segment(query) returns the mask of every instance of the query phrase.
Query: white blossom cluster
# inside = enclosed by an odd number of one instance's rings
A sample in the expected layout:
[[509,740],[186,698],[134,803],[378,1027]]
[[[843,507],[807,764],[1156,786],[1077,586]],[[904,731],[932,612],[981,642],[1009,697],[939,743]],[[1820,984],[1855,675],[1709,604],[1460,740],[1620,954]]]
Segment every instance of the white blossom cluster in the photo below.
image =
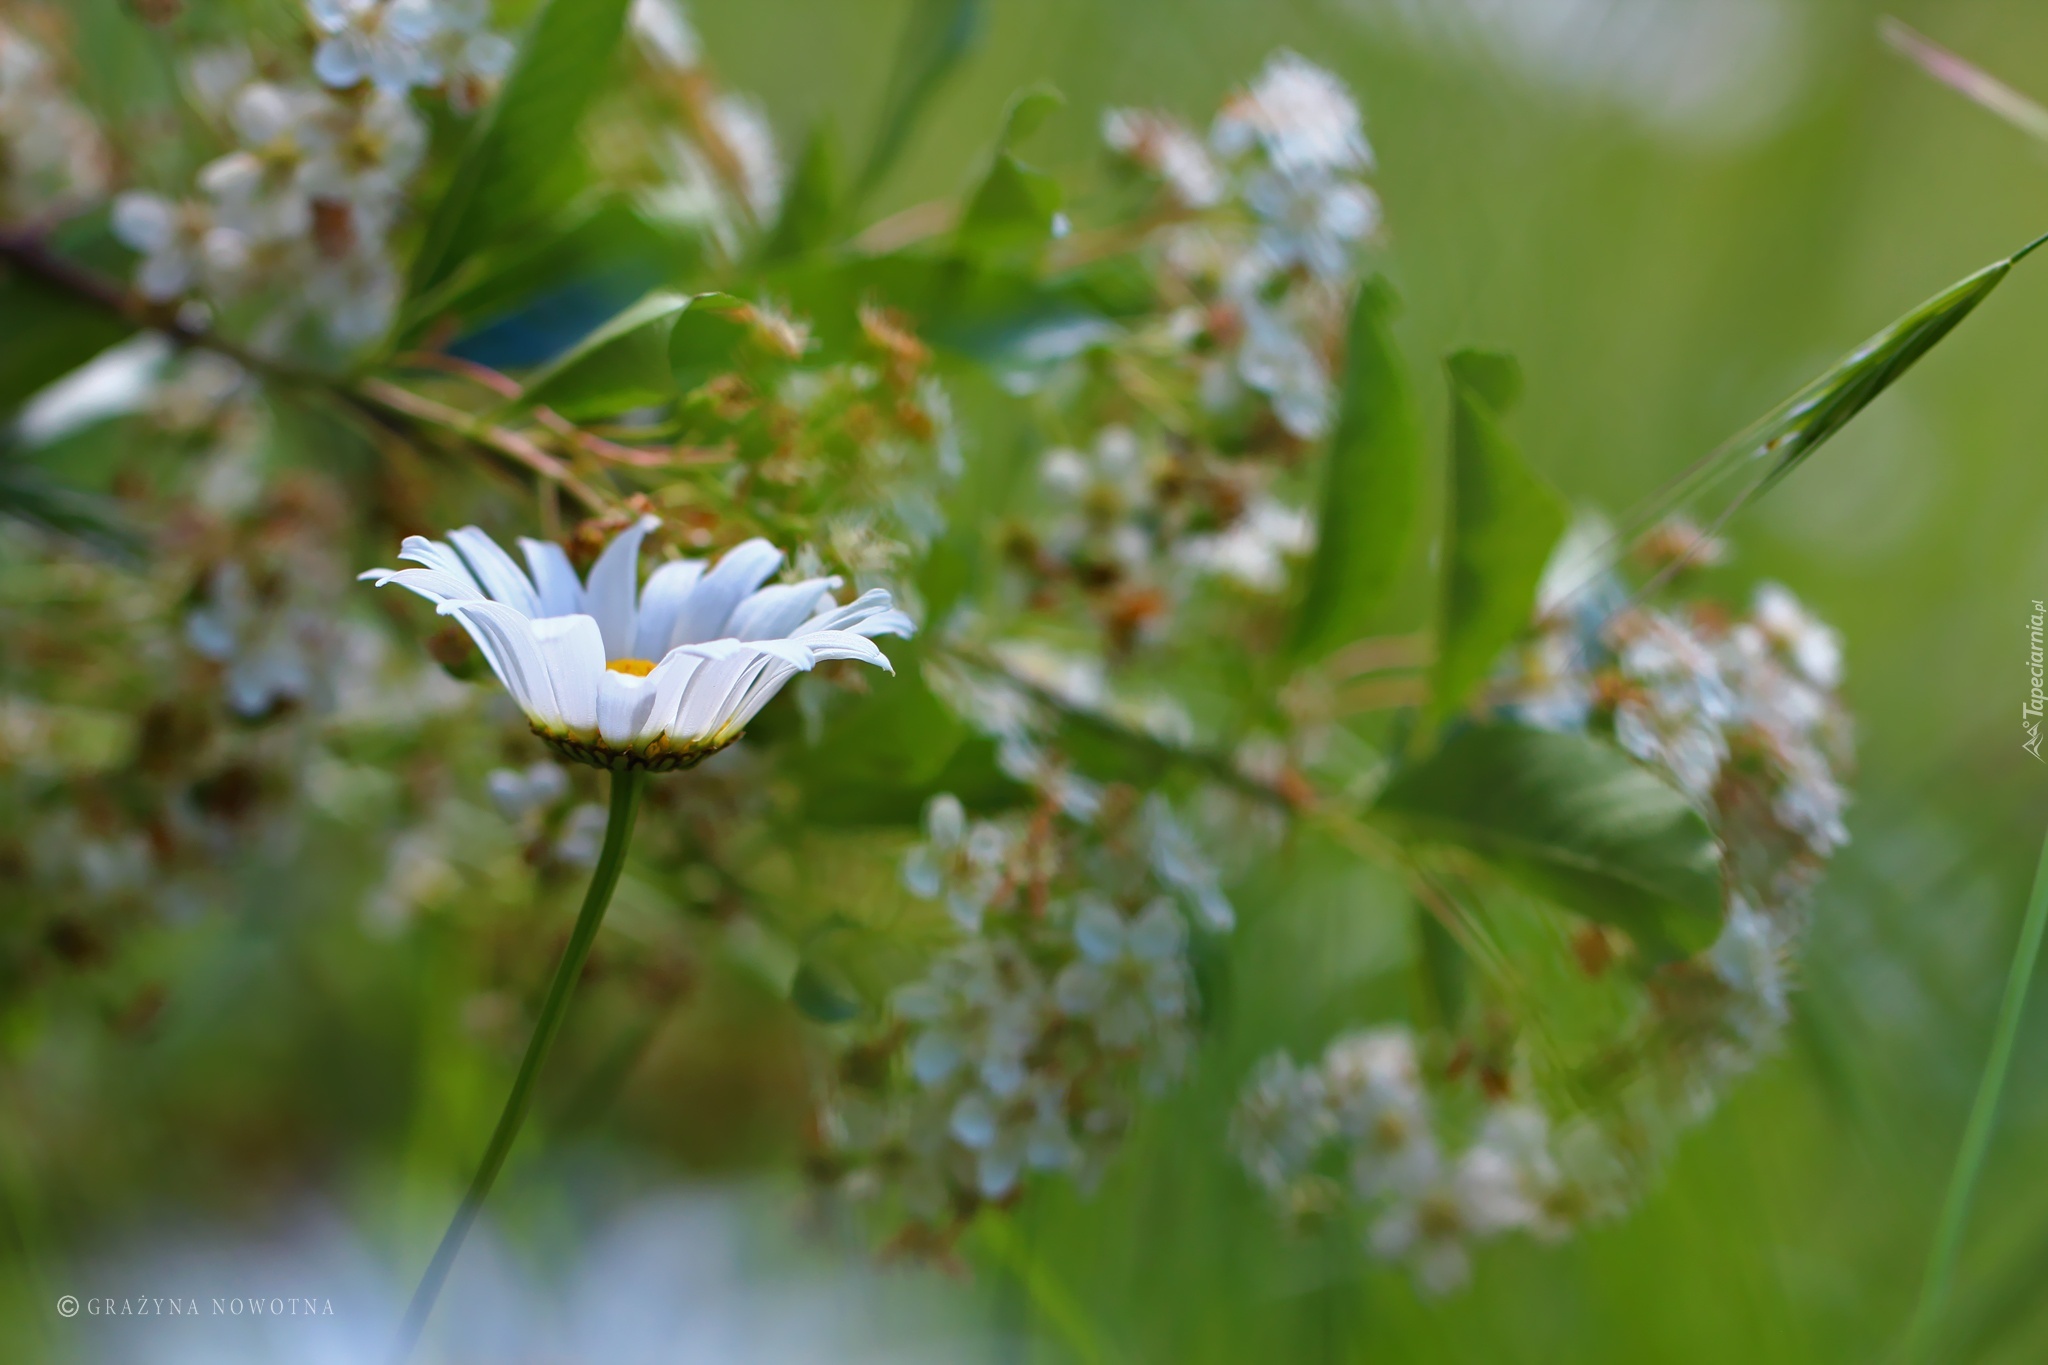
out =
[[0,21],[0,221],[19,221],[74,210],[98,199],[107,190],[110,157],[103,136],[89,113],[62,87],[52,58],[19,31]]
[[850,1193],[894,1192],[911,1222],[933,1229],[980,1202],[1006,1199],[1029,1171],[1060,1171],[1089,1183],[1114,1151],[1140,1094],[1157,1092],[1179,1076],[1193,1041],[1196,990],[1189,958],[1190,919],[1210,932],[1228,929],[1233,915],[1215,876],[1164,798],[1069,778],[1041,786],[1035,812],[988,819],[970,819],[957,797],[939,795],[926,809],[925,838],[906,856],[902,879],[914,896],[943,903],[961,936],[890,1001],[896,1071],[883,1084],[853,1084],[845,1067],[827,1102],[826,1131]]
[[1596,583],[1543,611],[1535,631],[1498,691],[1504,714],[1539,728],[1607,732],[1621,748],[1658,771],[1711,817],[1722,840],[1730,885],[1763,908],[1790,908],[1822,863],[1848,840],[1843,818],[1848,798],[1840,777],[1850,754],[1849,724],[1836,693],[1843,677],[1840,638],[1779,584],[1758,586],[1748,616],[1730,619],[1716,606],[1670,609],[1625,603],[1614,584]]
[[1039,474],[1052,508],[1032,547],[1042,573],[1064,575],[1091,589],[1156,591],[1168,598],[1182,596],[1191,579],[1216,578],[1252,593],[1270,595],[1286,589],[1290,563],[1313,550],[1314,526],[1308,512],[1281,501],[1265,487],[1260,471],[1148,444],[1133,427],[1113,423],[1099,430],[1089,448],[1053,447],[1043,456]]
[[135,285],[146,297],[164,303],[197,297],[223,309],[262,293],[275,298],[256,331],[260,347],[275,349],[307,313],[319,318],[336,345],[356,347],[383,335],[395,316],[402,286],[388,239],[403,210],[405,191],[426,154],[427,125],[411,100],[416,89],[440,89],[459,112],[471,112],[488,99],[512,62],[512,43],[487,28],[489,0],[307,0],[307,16],[320,37],[308,80],[276,80],[260,75],[247,51],[227,48],[199,55],[188,72],[195,97],[234,149],[202,166],[191,194],[177,198],[135,189],[115,199],[113,226],[118,237],[141,255]]
[[1172,210],[1159,235],[1165,270],[1184,300],[1166,329],[1183,346],[1202,356],[1202,398],[1211,410],[1233,409],[1247,389],[1263,397],[1280,425],[1297,440],[1325,436],[1333,418],[1335,385],[1331,369],[1338,327],[1358,272],[1360,253],[1381,227],[1380,201],[1364,178],[1375,164],[1355,100],[1340,79],[1292,52],[1275,53],[1253,83],[1224,102],[1205,139],[1169,114],[1124,108],[1107,111],[1102,132],[1110,150],[1162,183]]
[[[1774,1047],[1788,1020],[1792,969],[1809,891],[1822,865],[1845,842],[1843,770],[1849,758],[1848,722],[1836,695],[1843,668],[1839,638],[1779,585],[1762,584],[1746,617],[1732,618],[1710,605],[1662,608],[1632,601],[1616,578],[1576,573],[1606,532],[1584,526],[1562,545],[1540,596],[1536,627],[1497,682],[1492,698],[1503,716],[1537,728],[1604,735],[1686,795],[1708,819],[1720,841],[1727,902],[1720,937],[1698,956],[1655,968],[1620,1054],[1641,1059],[1596,1107],[1559,1118],[1528,1077],[1514,1074],[1476,1100],[1447,1073],[1424,1074],[1409,1030],[1394,1025],[1338,1038],[1317,1067],[1301,1067],[1283,1053],[1268,1057],[1246,1083],[1233,1124],[1233,1146],[1249,1173],[1295,1218],[1348,1209],[1366,1219],[1365,1244],[1376,1255],[1410,1261],[1423,1288],[1439,1293],[1465,1281],[1469,1246],[1510,1229],[1556,1240],[1586,1221],[1623,1211],[1676,1135],[1710,1113],[1729,1084]],[[1656,533],[1693,563],[1722,557],[1720,545],[1678,526]],[[1606,930],[1593,930],[1598,955],[1580,962],[1590,976],[1609,970]],[[1452,1126],[1473,1136],[1459,1149],[1443,1137]]]
[[1302,1067],[1283,1053],[1270,1056],[1252,1073],[1232,1119],[1231,1144],[1251,1175],[1296,1219],[1309,1220],[1348,1206],[1364,1216],[1366,1247],[1375,1257],[1408,1265],[1423,1291],[1449,1293],[1468,1282],[1472,1246],[1513,1231],[1555,1242],[1587,1218],[1609,1214],[1621,1207],[1624,1168],[1618,1153],[1586,1122],[1556,1132],[1542,1109],[1523,1102],[1490,1103],[1471,1121],[1468,1141],[1455,1143],[1422,1075],[1415,1038],[1405,1026],[1388,1025],[1339,1036],[1315,1066]]

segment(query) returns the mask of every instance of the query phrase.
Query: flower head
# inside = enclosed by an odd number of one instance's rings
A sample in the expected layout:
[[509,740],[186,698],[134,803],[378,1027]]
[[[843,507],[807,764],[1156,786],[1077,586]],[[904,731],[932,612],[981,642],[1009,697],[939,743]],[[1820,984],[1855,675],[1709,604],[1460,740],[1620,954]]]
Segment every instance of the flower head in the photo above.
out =
[[382,89],[400,94],[411,87],[437,84],[441,74],[430,45],[441,27],[441,18],[431,0],[308,0],[308,13],[324,37],[314,56],[314,72],[325,84],[336,89],[348,89],[367,81]]
[[829,659],[855,659],[889,669],[872,636],[912,634],[912,624],[878,588],[841,607],[832,599],[836,576],[763,587],[782,564],[783,553],[762,539],[746,541],[709,566],[695,559],[666,562],[640,587],[636,568],[641,541],[659,522],[645,516],[613,540],[582,581],[556,544],[521,538],[527,572],[475,526],[450,532],[446,542],[408,536],[399,556],[422,567],[372,570],[360,576],[380,586],[395,583],[429,599],[466,629],[540,736],[564,756],[605,768],[665,771],[693,765],[737,740],[746,725],[793,676]]

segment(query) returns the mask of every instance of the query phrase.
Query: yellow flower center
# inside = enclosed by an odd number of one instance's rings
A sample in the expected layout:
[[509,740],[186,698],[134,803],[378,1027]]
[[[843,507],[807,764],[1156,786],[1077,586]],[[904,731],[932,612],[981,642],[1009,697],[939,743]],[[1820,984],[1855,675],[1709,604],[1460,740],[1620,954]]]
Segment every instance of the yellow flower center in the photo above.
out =
[[607,661],[606,669],[636,676],[648,676],[657,665],[652,661],[635,658],[621,658]]

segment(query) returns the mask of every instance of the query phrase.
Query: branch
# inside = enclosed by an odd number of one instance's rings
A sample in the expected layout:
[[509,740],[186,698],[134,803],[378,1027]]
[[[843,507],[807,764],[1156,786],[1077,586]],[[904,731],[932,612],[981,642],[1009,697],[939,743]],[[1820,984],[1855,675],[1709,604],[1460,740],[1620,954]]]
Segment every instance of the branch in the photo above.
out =
[[112,279],[51,251],[42,231],[0,230],[0,260],[102,311],[166,335],[182,347],[203,349],[228,357],[262,378],[289,386],[313,389],[384,424],[391,415],[446,431],[514,461],[540,477],[563,487],[594,513],[608,510],[613,500],[576,476],[567,465],[519,433],[487,423],[474,415],[374,377],[354,382],[285,365],[258,355],[181,316],[177,306],[147,301]]

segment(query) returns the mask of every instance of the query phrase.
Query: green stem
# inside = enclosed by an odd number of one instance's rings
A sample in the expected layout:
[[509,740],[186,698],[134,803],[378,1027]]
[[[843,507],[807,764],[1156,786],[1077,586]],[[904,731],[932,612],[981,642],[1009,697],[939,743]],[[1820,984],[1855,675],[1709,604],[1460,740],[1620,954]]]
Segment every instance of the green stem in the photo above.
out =
[[394,1365],[402,1365],[412,1354],[451,1267],[521,1129],[531,1101],[533,1085],[561,1025],[623,867],[645,775],[637,770],[613,772],[607,828],[601,852],[573,932],[555,973],[510,1094],[477,1171],[410,1303],[393,1354]]
[[1967,1123],[1945,1198],[1920,1295],[1908,1331],[1901,1359],[1905,1365],[1918,1365],[1931,1359],[1935,1340],[1947,1302],[1966,1221],[1987,1152],[2035,964],[2048,923],[2048,842],[2045,842],[1996,1023],[1991,1049]]

